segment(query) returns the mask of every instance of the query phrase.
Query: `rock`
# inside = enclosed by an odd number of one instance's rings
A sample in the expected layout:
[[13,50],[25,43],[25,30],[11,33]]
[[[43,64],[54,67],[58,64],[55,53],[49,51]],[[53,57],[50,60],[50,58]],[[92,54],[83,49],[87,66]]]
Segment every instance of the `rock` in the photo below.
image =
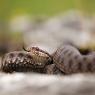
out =
[[27,74],[22,73],[6,74],[1,73],[0,76],[0,95],[95,95],[95,75],[93,74],[79,74],[67,76],[63,76],[45,75],[35,74],[31,74],[25,73]]

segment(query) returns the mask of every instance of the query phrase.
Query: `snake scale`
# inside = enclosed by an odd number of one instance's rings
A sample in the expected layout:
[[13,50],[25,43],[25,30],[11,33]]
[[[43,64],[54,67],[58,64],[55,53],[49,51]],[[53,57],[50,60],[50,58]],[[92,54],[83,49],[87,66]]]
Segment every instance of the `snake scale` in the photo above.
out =
[[1,70],[4,72],[31,72],[29,71],[41,73],[54,74],[67,74],[80,73],[91,72],[95,72],[95,54],[94,50],[93,52],[87,52],[87,54],[82,54],[82,52],[78,49],[75,47],[71,45],[63,45],[60,47],[52,54],[51,55],[45,51],[40,49],[37,47],[33,47],[25,49],[24,50],[26,51],[18,51],[10,52],[6,54],[5,55],[2,61]]

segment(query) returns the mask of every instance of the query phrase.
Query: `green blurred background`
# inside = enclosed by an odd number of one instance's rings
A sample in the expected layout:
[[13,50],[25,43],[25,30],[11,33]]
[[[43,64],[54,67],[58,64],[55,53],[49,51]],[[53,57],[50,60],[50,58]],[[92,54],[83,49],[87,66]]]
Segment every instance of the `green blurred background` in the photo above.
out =
[[95,8],[94,4],[95,6],[95,0],[0,0],[0,18],[2,19],[6,19],[11,17],[11,16],[23,13],[27,13],[35,15],[41,15],[41,14],[50,16],[53,15],[57,14],[61,12],[63,12],[69,9],[79,9],[87,13],[92,14],[94,13]]
[[[22,41],[22,37],[20,33],[21,32],[13,32],[9,33],[11,32],[8,30],[7,24],[9,20],[13,17],[17,15],[24,14],[28,14],[32,16],[32,15],[35,16],[44,15],[49,17],[50,15],[50,17],[58,14],[63,13],[68,10],[75,9],[77,9],[81,11],[86,15],[90,15],[90,16],[94,14],[95,8],[95,0],[0,0],[0,43],[1,47],[4,46],[3,49],[5,46],[3,45],[6,45],[10,43],[14,45],[15,44],[16,46],[17,42],[18,42],[20,45]],[[1,50],[2,52],[2,49]]]

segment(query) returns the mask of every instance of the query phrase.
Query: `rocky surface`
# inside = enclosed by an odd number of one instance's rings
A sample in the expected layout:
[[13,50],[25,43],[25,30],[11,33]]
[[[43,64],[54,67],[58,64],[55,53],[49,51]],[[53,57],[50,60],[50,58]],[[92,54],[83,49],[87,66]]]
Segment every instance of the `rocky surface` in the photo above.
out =
[[47,75],[34,74],[22,73],[6,74],[0,73],[0,95],[95,95],[95,77],[93,73],[93,75],[91,74],[80,74],[67,76],[63,76]]

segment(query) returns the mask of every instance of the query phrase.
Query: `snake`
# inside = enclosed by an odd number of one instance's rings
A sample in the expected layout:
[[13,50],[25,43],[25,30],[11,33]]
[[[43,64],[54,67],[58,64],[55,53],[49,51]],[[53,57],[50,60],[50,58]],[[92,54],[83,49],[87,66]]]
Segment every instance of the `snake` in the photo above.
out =
[[37,47],[30,47],[32,48],[30,48],[25,49],[24,47],[24,51],[16,51],[10,52],[4,55],[4,57],[2,59],[1,70],[4,72],[28,72],[32,71],[36,72],[40,72],[44,71],[42,70],[46,65],[51,64],[52,60],[52,58],[47,52],[42,50]]
[[80,50],[77,48],[71,45],[64,45],[60,47],[59,47],[54,54],[53,59],[54,62],[59,69],[66,74],[80,73],[95,72],[95,51],[90,51],[92,52],[88,51],[84,52],[81,50]]
[[34,72],[50,74],[58,74],[62,75],[67,74],[65,75],[76,73],[87,73],[91,72],[89,73],[95,72],[95,51],[85,51],[85,52],[80,49],[79,49],[72,45],[68,44],[67,45],[63,45],[57,48],[57,49],[53,54],[49,54],[48,52],[41,49],[37,47],[23,48],[25,50],[21,51],[16,51],[10,52],[4,55],[4,57],[2,59],[1,70],[4,72]]

